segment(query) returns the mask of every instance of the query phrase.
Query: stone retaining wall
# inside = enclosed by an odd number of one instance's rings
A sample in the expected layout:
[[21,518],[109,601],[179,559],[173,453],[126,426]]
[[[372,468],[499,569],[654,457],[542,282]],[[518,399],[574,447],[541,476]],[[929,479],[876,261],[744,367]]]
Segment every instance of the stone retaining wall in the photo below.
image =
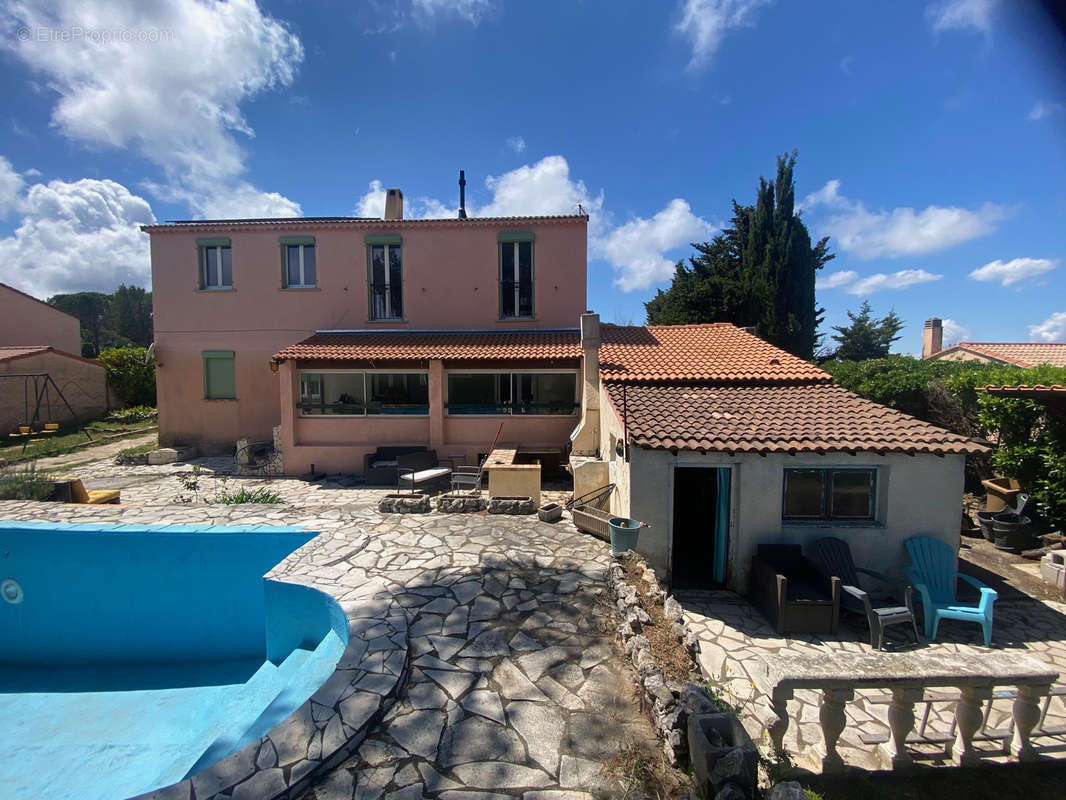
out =
[[653,654],[648,639],[642,635],[643,625],[652,620],[641,605],[636,589],[626,581],[620,560],[625,559],[637,566],[636,571],[654,596],[662,600],[666,617],[671,623],[674,633],[690,654],[692,676],[700,675],[695,656],[699,649],[699,640],[695,633],[687,628],[680,604],[663,590],[654,572],[641,557],[632,551],[627,551],[608,567],[608,587],[620,618],[618,630],[625,651],[637,670],[656,727],[663,740],[664,754],[675,767],[688,761],[687,727],[689,715],[713,713],[719,709],[708,690],[698,683],[675,684],[664,679],[664,671]]

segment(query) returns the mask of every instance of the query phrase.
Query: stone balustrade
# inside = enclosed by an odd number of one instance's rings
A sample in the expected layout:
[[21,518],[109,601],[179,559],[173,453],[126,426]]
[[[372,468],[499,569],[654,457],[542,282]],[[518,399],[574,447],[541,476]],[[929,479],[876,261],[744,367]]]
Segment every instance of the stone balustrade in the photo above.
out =
[[854,700],[856,690],[890,689],[892,698],[887,710],[887,723],[891,733],[886,752],[893,769],[907,769],[914,761],[906,745],[915,725],[914,705],[924,699],[926,690],[950,687],[961,693],[955,709],[955,741],[947,743],[948,752],[955,751],[955,761],[963,766],[978,763],[980,755],[973,742],[983,722],[982,704],[992,698],[995,687],[1014,687],[1013,717],[1014,733],[1010,751],[1021,762],[1038,758],[1030,739],[1041,716],[1040,701],[1049,694],[1059,672],[1032,657],[1019,652],[937,653],[918,651],[895,653],[871,652],[838,652],[816,656],[804,654],[777,654],[771,659],[763,659],[763,673],[757,677],[762,689],[769,695],[774,716],[767,728],[773,744],[781,750],[790,722],[788,704],[797,690],[814,690],[822,692],[819,720],[824,739],[823,772],[842,771],[845,763],[837,750],[837,742],[847,725],[846,704]]

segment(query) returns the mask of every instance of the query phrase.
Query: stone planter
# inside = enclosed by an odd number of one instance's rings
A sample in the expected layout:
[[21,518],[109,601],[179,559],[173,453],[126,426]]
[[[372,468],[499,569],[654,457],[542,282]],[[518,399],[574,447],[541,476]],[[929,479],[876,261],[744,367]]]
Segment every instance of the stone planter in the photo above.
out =
[[474,494],[443,494],[438,499],[437,510],[442,513],[476,513],[486,509],[486,501],[482,496]]
[[427,513],[431,510],[430,497],[422,495],[400,494],[388,494],[381,498],[378,508],[380,513]]
[[498,496],[490,498],[488,505],[488,513],[493,514],[521,515],[532,514],[536,512],[536,507],[534,502],[531,497],[509,496]]
[[713,713],[709,714],[693,714],[689,716],[687,729],[689,754],[697,791],[701,797],[713,798],[728,784],[732,783],[750,800],[754,795],[757,778],[758,754],[754,744],[736,715],[731,713]]
[[1016,498],[1021,489],[1020,483],[1015,478],[997,477],[991,479],[983,480],[982,485],[986,490],[986,511],[998,512],[1009,506],[1013,506]]
[[547,522],[556,522],[562,518],[563,507],[557,503],[549,503],[540,507],[537,512],[540,520]]

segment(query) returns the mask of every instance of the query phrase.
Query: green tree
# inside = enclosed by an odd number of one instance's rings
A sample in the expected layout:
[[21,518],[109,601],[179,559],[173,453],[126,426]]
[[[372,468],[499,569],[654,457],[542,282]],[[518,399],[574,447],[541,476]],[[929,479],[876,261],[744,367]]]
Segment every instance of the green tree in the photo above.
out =
[[141,287],[123,285],[119,286],[110,297],[106,321],[106,328],[119,340],[116,344],[132,344],[138,346],[146,347],[153,341],[152,295]]
[[82,355],[94,359],[99,353],[103,344],[104,319],[107,314],[109,303],[109,296],[98,292],[79,292],[75,293],[55,295],[47,300],[48,304],[77,317],[81,324],[82,346]]
[[818,339],[817,329],[823,312],[815,304],[815,272],[835,256],[828,249],[828,236],[813,245],[807,228],[795,210],[794,169],[797,153],[778,157],[776,179],[772,183],[761,177],[755,205],[743,206],[734,201],[732,223],[710,242],[692,243],[698,254],[677,264],[672,284],[645,304],[649,324],[682,324],[706,322],[731,322],[740,326],[755,326],[758,336],[803,358],[811,359]]
[[833,327],[839,333],[830,338],[839,344],[832,356],[838,360],[858,361],[885,358],[889,355],[890,345],[900,338],[899,332],[904,323],[892,310],[880,319],[873,318],[870,303],[864,300],[857,315],[848,310],[849,325]]
[[82,334],[82,356],[96,358],[103,349],[131,345],[148,347],[153,338],[152,308],[151,293],[134,286],[121,285],[110,295],[97,292],[82,292],[56,295],[48,299],[49,304],[80,319]]
[[146,348],[126,346],[106,349],[100,352],[99,359],[104,364],[109,384],[126,406],[156,406],[156,397],[155,365],[151,363],[146,363]]

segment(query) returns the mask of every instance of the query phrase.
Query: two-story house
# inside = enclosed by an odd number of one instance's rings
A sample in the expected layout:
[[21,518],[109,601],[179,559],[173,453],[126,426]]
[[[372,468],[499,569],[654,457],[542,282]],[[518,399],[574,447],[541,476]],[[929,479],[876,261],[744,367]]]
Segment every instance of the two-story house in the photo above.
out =
[[361,472],[365,454],[383,445],[422,445],[467,464],[484,451],[503,421],[503,439],[533,448],[563,448],[579,417],[581,348],[577,324],[586,302],[586,216],[432,219],[404,219],[402,192],[389,189],[384,218],[313,218],[191,221],[145,226],[151,242],[160,439],[163,444],[195,444],[206,450],[232,450],[237,438],[270,439],[273,426],[281,425],[285,472],[328,471]]

